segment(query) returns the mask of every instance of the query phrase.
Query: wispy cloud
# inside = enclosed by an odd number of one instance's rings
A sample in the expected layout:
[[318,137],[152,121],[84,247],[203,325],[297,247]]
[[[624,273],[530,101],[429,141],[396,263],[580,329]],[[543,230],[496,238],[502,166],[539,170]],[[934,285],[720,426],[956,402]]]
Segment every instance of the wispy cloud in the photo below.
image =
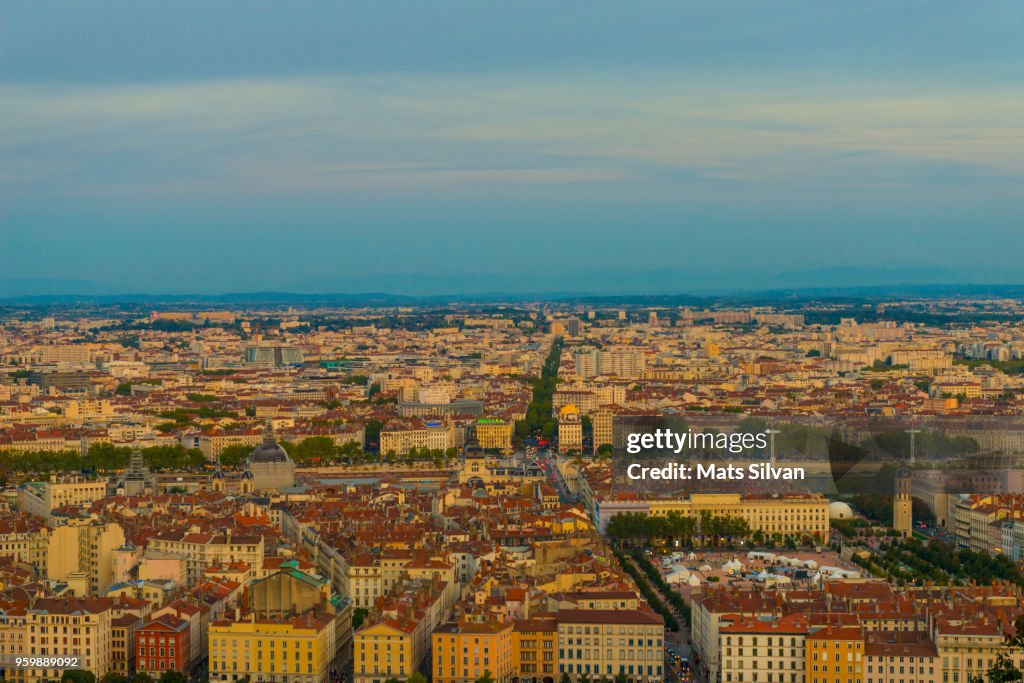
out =
[[0,177],[6,197],[16,199],[41,192],[68,196],[201,197],[256,195],[290,197],[369,193],[462,195],[510,186],[605,188],[610,183],[629,187],[644,183],[669,195],[691,185],[741,182],[777,187],[878,187],[880,183],[925,186],[960,169],[976,176],[1021,178],[1024,168],[1024,95],[1010,90],[853,96],[829,87],[810,97],[746,82],[714,83],[695,75],[674,78],[671,92],[662,86],[669,78],[631,84],[624,75],[580,76],[568,73],[536,77],[357,77],[249,79],[167,84],[74,86],[0,85]]

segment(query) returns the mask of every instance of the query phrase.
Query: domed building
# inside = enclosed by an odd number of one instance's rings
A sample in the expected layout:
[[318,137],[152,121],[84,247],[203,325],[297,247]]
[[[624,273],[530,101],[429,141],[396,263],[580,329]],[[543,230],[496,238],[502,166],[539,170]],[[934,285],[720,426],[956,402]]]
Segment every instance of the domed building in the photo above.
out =
[[295,465],[283,447],[277,443],[272,432],[268,430],[263,442],[252,451],[246,462],[245,471],[252,481],[252,489],[256,492],[271,490],[282,490],[294,487],[295,483]]
[[844,502],[840,501],[832,501],[829,506],[829,518],[834,519],[845,520],[854,518],[855,514],[851,506]]

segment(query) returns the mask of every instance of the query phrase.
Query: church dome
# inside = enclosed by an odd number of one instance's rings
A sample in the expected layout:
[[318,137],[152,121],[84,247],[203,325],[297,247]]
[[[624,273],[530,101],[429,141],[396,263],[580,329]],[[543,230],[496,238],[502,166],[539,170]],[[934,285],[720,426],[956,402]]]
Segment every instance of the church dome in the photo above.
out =
[[291,460],[284,448],[279,444],[275,442],[264,442],[255,448],[251,453],[248,459],[249,464],[262,463],[286,463],[291,461]]

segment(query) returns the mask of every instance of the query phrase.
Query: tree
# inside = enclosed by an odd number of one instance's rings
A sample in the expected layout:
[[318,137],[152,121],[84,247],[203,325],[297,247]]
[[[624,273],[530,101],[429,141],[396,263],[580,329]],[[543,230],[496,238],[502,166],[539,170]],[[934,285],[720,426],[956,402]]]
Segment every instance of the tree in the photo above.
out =
[[997,657],[995,662],[986,672],[989,683],[1015,683],[1024,679],[1024,674],[1015,666],[1011,657],[1005,652],[1001,652]]
[[61,683],[96,683],[96,676],[90,671],[78,669],[72,669],[64,672],[61,679]]
[[412,674],[407,681],[407,683],[427,683],[426,677],[421,673],[417,671]]
[[332,438],[325,436],[311,436],[298,443],[294,448],[293,457],[297,464],[305,464],[313,462],[325,462],[333,460],[338,451],[337,447]]
[[355,631],[361,626],[368,614],[368,610],[364,608],[355,608],[353,612],[351,626],[352,630]]
[[475,683],[494,683],[494,680],[489,670],[485,668],[483,675],[478,678]]
[[161,676],[158,683],[188,683],[188,680],[185,675],[180,672],[172,670],[166,670]]
[[129,678],[115,671],[110,671],[99,679],[99,683],[129,683]]
[[572,683],[571,679],[568,673],[564,672],[563,672],[559,680],[559,683]]
[[154,679],[148,674],[144,672],[139,672],[134,675],[133,679],[133,683],[155,683]]
[[253,449],[253,447],[239,444],[225,447],[220,453],[219,458],[222,464],[229,467],[237,466],[245,461],[248,457]]

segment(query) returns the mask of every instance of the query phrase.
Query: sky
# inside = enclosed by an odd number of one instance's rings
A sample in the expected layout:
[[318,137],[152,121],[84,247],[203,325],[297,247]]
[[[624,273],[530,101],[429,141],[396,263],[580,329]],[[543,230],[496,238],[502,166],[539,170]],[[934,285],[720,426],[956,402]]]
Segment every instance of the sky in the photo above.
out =
[[117,292],[374,291],[432,294],[453,291],[609,290],[626,281],[635,289],[760,288],[808,271],[837,285],[857,271],[894,278],[1024,282],[1024,3],[1014,0],[984,2],[656,1],[369,1],[58,2],[0,4],[0,277],[8,294],[41,279]]

